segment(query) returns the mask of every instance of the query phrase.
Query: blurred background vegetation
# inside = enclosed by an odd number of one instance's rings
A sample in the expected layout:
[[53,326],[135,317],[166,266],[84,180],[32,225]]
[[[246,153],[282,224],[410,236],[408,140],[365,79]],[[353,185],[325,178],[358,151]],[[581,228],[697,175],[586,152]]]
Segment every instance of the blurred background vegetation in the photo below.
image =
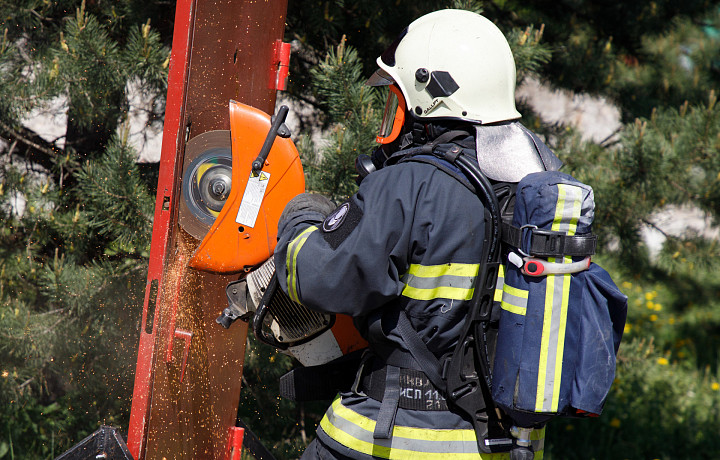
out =
[[[691,209],[705,213],[716,226],[720,210],[720,109],[717,102],[720,79],[720,1],[701,0],[611,1],[607,0],[363,1],[289,0],[286,40],[294,43],[289,91],[283,96],[310,111],[301,111],[297,138],[311,189],[341,199],[355,191],[353,158],[372,149],[384,98],[361,83],[375,70],[375,59],[405,25],[426,12],[451,6],[481,11],[506,33],[517,60],[519,84],[529,77],[553,88],[602,97],[619,109],[621,125],[612,137],[591,142],[568,123],[544,120],[540,108],[519,100],[524,124],[542,135],[566,164],[564,170],[594,187],[597,206],[595,231],[601,236],[602,250],[598,258],[631,300],[615,384],[601,419],[561,420],[550,423],[546,459],[598,458],[720,458],[720,293],[718,240],[698,232],[663,233],[661,249],[653,250],[642,237],[644,228],[654,228],[657,214]],[[150,103],[148,126],[161,125],[175,2],[167,0],[92,1],[0,0],[0,328],[0,459],[52,459],[104,423],[127,428],[158,166],[137,162],[137,153],[128,139],[129,87],[139,88]],[[297,405],[277,398],[277,377],[295,364],[288,357],[250,341],[240,413],[279,458],[295,458],[312,436],[325,405]],[[64,104],[68,128],[54,140],[39,136],[27,124],[44,106],[59,100]]]

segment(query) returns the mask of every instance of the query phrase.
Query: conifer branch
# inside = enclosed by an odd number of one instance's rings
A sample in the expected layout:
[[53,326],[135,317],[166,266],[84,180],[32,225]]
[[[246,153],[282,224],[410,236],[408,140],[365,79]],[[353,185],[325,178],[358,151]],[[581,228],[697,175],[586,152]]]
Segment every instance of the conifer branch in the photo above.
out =
[[28,161],[39,164],[49,170],[54,164],[53,159],[63,152],[55,145],[44,140],[36,133],[24,127],[21,127],[16,129],[8,125],[4,121],[0,120],[0,136],[13,143],[19,142],[28,147],[25,156]]

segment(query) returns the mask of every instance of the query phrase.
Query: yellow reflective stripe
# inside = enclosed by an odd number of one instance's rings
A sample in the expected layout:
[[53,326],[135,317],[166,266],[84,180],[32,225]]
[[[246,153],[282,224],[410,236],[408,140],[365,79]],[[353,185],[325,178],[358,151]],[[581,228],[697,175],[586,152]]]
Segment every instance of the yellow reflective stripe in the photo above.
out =
[[556,231],[563,231],[570,235],[574,235],[577,230],[577,224],[580,217],[582,201],[583,191],[580,187],[566,184],[557,184],[558,190],[558,200],[556,206],[556,210],[551,230]]
[[[395,425],[393,429],[393,437],[399,437],[420,440],[433,441],[469,441],[476,442],[475,433],[473,429],[450,429],[442,430],[415,428]],[[337,397],[332,405],[333,412],[344,419],[353,423],[371,433],[374,432],[376,423],[375,421],[356,412],[342,405],[341,398]]]
[[448,264],[426,266],[418,264],[412,264],[403,278],[405,285],[401,295],[417,300],[433,300],[439,298],[455,300],[469,300],[473,297],[475,279],[479,270],[479,264],[448,263]]
[[440,287],[433,289],[421,289],[412,287],[407,285],[403,290],[402,295],[413,299],[426,301],[441,298],[455,300],[471,300],[473,295],[474,289],[469,289],[445,287]]
[[477,275],[479,268],[479,264],[448,263],[448,264],[426,266],[418,264],[411,264],[408,270],[408,274],[426,278],[445,276],[453,276],[474,277]]
[[[376,440],[372,441],[376,422],[342,405],[339,396],[333,403],[321,421],[320,426],[325,433],[339,443],[354,450],[365,454],[387,459],[408,460],[418,459],[423,460],[445,460],[450,455],[452,459],[471,460],[501,460],[509,459],[509,453],[493,454],[477,454],[475,431],[471,429],[425,429],[399,426],[395,426],[393,430],[393,436],[391,440]],[[470,445],[473,452],[429,452],[399,448],[392,445],[380,445],[381,441],[384,444],[401,444],[405,447],[420,446],[435,442],[442,443],[460,443],[456,446]],[[345,431],[337,425],[343,425],[351,424],[354,429],[361,429],[361,435],[365,435],[366,439],[361,439]]]
[[541,345],[536,396],[536,404],[535,409],[538,413],[543,411],[545,396],[545,379],[547,371],[547,362],[550,334],[549,332],[552,315],[552,302],[554,287],[555,276],[551,275],[546,277],[546,293],[542,335],[541,340]]
[[300,233],[288,246],[287,254],[286,258],[287,276],[288,295],[295,302],[300,303],[299,297],[297,291],[297,269],[296,271],[297,256],[300,250],[311,233],[317,230],[319,227],[311,226]]
[[506,292],[511,295],[527,300],[529,294],[527,290],[520,289],[507,284],[503,286],[503,291]]
[[504,281],[505,276],[504,269],[504,265],[499,265],[498,278],[496,283],[496,287],[493,300],[496,302],[500,302],[502,301]]
[[506,302],[502,302],[501,304],[501,308],[511,313],[523,316],[526,316],[526,307],[521,307],[510,304]]
[[450,455],[452,459],[467,460],[490,459],[504,460],[509,458],[509,454],[481,455],[477,453],[429,453],[395,448],[383,446],[366,441],[358,439],[334,427],[328,420],[327,416],[322,419],[320,425],[327,434],[336,441],[349,448],[364,454],[379,458],[394,460],[436,460],[447,459]]

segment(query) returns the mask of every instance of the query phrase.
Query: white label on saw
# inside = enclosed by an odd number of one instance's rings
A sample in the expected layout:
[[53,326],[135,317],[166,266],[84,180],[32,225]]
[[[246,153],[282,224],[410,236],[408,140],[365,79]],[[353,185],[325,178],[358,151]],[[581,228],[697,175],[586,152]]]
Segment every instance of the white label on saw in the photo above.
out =
[[241,203],[236,219],[237,223],[248,227],[253,228],[260,210],[261,204],[270,179],[270,174],[261,170],[259,173],[251,172]]

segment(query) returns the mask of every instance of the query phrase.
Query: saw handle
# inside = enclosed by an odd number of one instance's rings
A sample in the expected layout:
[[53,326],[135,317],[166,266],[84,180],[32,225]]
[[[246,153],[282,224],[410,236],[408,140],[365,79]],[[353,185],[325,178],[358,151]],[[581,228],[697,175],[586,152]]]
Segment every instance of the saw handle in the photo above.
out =
[[282,105],[278,111],[276,116],[272,117],[272,123],[270,129],[262,147],[257,157],[252,164],[252,171],[256,173],[261,170],[268,156],[274,142],[276,136],[279,135],[284,138],[289,137],[290,133],[288,128],[284,124],[288,114],[289,109],[286,105]]
[[253,319],[252,329],[255,336],[260,342],[267,344],[281,350],[284,350],[288,348],[288,344],[278,341],[272,334],[268,334],[263,328],[266,316],[269,311],[269,305],[273,295],[279,286],[276,273],[273,273],[262,299],[255,312]]

